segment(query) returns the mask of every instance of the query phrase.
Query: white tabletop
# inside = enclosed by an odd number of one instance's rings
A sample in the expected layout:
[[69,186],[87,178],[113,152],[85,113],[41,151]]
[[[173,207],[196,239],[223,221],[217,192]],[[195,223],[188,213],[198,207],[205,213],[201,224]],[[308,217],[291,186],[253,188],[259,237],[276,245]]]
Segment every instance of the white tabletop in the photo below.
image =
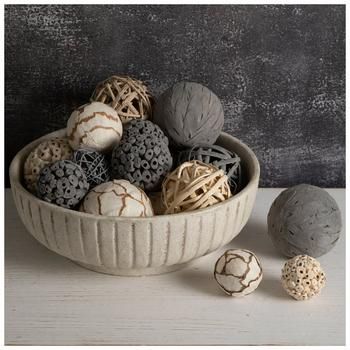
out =
[[[13,345],[232,345],[244,344],[255,345],[345,345],[345,228],[335,248],[319,260],[326,273],[327,283],[320,296],[308,301],[295,301],[284,292],[280,284],[280,271],[286,259],[276,252],[266,233],[266,218],[270,205],[281,189],[260,189],[251,218],[239,236],[224,248],[194,262],[188,267],[180,271],[158,276],[142,277],[119,277],[100,274],[86,270],[40,245],[25,229],[16,212],[10,190],[6,190],[5,286],[5,343]],[[213,278],[214,263],[224,250],[232,247],[252,250],[260,258],[264,272],[264,278],[257,290],[246,298],[235,298],[224,295]],[[345,189],[328,190],[342,208],[344,227]]]

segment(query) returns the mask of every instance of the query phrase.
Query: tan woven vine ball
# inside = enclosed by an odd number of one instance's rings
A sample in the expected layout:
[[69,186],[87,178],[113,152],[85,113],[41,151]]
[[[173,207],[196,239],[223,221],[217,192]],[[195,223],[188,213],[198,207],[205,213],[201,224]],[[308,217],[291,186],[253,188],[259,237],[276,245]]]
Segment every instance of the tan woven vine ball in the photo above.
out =
[[142,81],[126,76],[116,76],[114,75],[104,81],[100,82],[96,87],[92,95],[91,100],[101,102],[107,104],[116,110],[123,124],[135,119],[149,119],[152,115],[152,106],[154,100],[147,87]]
[[181,212],[190,211],[207,207],[223,201],[231,197],[231,193],[227,177],[223,171],[210,164],[206,164],[196,160],[193,160],[182,164],[167,176],[162,185],[162,199],[166,209],[164,214],[171,214]]

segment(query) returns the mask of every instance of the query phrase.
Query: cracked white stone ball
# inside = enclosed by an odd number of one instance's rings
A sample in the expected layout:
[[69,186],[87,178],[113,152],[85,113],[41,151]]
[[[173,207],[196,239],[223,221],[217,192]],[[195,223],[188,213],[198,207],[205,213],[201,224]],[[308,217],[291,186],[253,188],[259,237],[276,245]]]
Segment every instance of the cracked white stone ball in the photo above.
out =
[[325,285],[326,277],[325,279],[325,274],[317,260],[307,255],[298,255],[287,261],[282,270],[282,276],[281,278],[283,287],[288,294],[297,300],[307,300],[318,294]]
[[80,207],[80,211],[96,215],[113,216],[144,217],[153,216],[154,214],[150,199],[146,195],[143,190],[133,185],[128,180],[114,180],[109,182],[103,183],[93,188],[85,197]]
[[263,274],[260,262],[254,253],[248,250],[242,249],[234,249],[230,250],[227,250],[218,260],[215,265],[214,276],[219,285],[225,293],[231,296],[244,296],[253,292],[261,282]]

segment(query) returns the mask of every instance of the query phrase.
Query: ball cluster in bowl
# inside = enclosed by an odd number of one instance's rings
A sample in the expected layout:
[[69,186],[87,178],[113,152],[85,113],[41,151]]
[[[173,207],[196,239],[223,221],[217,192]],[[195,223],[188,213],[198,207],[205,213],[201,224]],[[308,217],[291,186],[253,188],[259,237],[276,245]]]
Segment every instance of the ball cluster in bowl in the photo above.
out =
[[65,137],[43,141],[32,150],[24,163],[24,180],[26,188],[40,199],[59,206],[96,215],[141,217],[190,211],[207,207],[223,201],[238,193],[242,187],[242,169],[239,155],[215,144],[223,126],[224,120],[223,108],[219,99],[212,91],[200,84],[191,82],[183,82],[177,83],[167,90],[156,101],[143,82],[128,77],[113,76],[98,84],[89,102],[74,110],[68,119]]

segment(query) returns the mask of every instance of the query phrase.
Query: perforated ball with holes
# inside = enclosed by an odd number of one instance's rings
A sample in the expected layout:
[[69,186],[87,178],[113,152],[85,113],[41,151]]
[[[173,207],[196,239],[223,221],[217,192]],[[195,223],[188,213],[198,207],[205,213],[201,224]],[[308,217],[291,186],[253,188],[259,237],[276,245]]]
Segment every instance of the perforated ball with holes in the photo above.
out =
[[232,193],[237,193],[241,187],[242,177],[240,157],[236,154],[231,152],[220,146],[216,145],[198,145],[183,151],[179,152],[178,163],[179,165],[186,161],[194,160],[198,160],[207,164],[211,164],[224,171],[228,178]]
[[336,202],[327,191],[315,186],[305,184],[301,184],[285,190],[276,198],[271,207],[268,214],[268,233],[278,251],[289,257],[305,254],[315,257],[321,256],[331,250],[339,239],[342,226],[340,210]]
[[179,147],[191,147],[200,144],[214,144],[220,133],[224,123],[224,116],[222,104],[216,95],[206,87],[200,84],[192,82],[178,82],[162,94],[157,101],[155,105],[153,119],[155,123],[159,125],[169,138],[172,144]]
[[286,262],[282,270],[282,286],[288,294],[297,300],[307,300],[320,293],[321,289],[325,286],[326,279],[325,274],[322,269],[319,262],[315,259],[306,255],[298,255]]
[[126,179],[131,183],[147,191],[158,191],[165,176],[170,170],[172,166],[172,157],[168,147],[168,140],[161,129],[150,121],[146,120],[138,121],[135,120],[125,125],[122,139],[119,146],[114,149],[111,162],[112,166],[112,176],[116,179]]
[[73,209],[83,198],[89,189],[89,185],[85,174],[80,166],[68,160],[62,160],[45,167],[41,170],[38,181],[38,197],[46,201],[66,208]]
[[142,81],[126,76],[113,76],[98,84],[91,98],[92,101],[98,101],[107,104],[116,110],[116,111],[124,124],[134,119],[141,120],[150,118],[152,114],[152,110],[153,98],[147,87]]
[[30,153],[25,162],[24,167],[24,178],[25,184],[28,190],[35,193],[37,189],[37,182],[39,175],[40,171],[46,166],[54,162],[61,160],[70,159],[72,156],[73,151],[70,146],[67,139],[63,139],[55,138],[57,139],[47,140],[42,142]]
[[214,276],[219,285],[225,293],[231,296],[244,296],[253,292],[261,282],[263,274],[260,262],[254,253],[248,250],[242,249],[234,249],[230,250],[227,250],[218,260],[215,265]]
[[109,181],[110,177],[110,166],[106,156],[99,152],[86,149],[77,149],[73,154],[72,161],[80,166],[84,171],[90,186],[90,189],[102,183]]
[[153,211],[151,203],[145,192],[125,180],[114,180],[99,185],[92,189],[86,196],[81,204],[80,211],[96,215],[115,216],[144,217],[153,216]]

